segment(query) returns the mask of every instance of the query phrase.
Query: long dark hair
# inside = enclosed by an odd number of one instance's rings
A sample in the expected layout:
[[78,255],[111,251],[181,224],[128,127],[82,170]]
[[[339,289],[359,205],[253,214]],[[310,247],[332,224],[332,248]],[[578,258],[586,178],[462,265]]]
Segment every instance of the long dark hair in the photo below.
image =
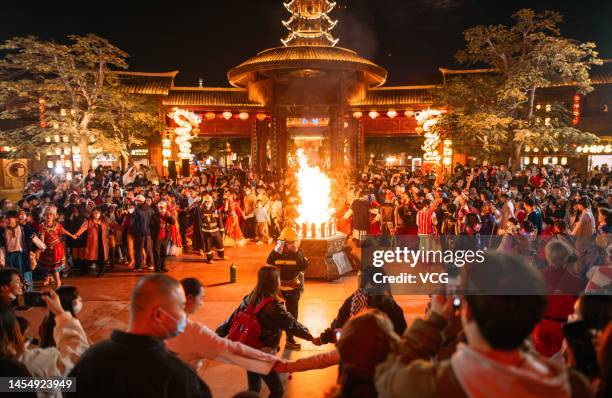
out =
[[0,305],[0,357],[7,358],[16,357],[22,354],[24,350],[24,340],[22,335],[13,309],[8,305],[2,304],[4,305]]
[[[55,322],[55,316],[50,313],[43,319],[39,328],[40,342],[40,347],[43,348],[56,346],[56,344],[53,336],[56,323]],[[76,318],[74,311],[73,304],[74,300],[80,296],[77,288],[73,286],[61,286],[56,291],[57,295],[59,296],[61,305],[64,310],[69,312]]]
[[602,337],[601,338],[601,344],[599,354],[599,360],[601,372],[599,391],[597,395],[599,397],[608,397],[612,395],[612,323],[611,321],[605,329]]
[[279,272],[276,267],[266,265],[260,268],[257,275],[257,284],[249,296],[248,301],[248,305],[255,305],[264,297],[271,297],[278,298],[278,294],[280,287]]

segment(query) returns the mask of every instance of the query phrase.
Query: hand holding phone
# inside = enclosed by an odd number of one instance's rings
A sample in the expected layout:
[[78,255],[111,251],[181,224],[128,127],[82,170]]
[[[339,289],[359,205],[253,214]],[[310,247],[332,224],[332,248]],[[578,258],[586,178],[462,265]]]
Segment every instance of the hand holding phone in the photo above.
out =
[[55,291],[49,289],[49,290],[43,292],[42,298],[45,302],[50,312],[56,316],[59,315],[66,311],[63,308],[59,297]]
[[44,292],[24,292],[23,296],[24,300],[24,305],[27,307],[44,307],[47,305],[43,298],[43,295],[47,293]]

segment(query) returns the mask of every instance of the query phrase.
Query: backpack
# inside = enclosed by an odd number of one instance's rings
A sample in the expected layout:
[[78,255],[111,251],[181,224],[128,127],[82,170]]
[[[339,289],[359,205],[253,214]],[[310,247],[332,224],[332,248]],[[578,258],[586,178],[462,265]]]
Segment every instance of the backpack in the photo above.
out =
[[236,341],[254,348],[261,348],[262,344],[260,340],[261,330],[261,326],[256,316],[263,307],[270,302],[275,301],[275,298],[265,296],[255,308],[251,305],[244,309],[236,313],[231,322],[230,329],[227,338],[232,341]]

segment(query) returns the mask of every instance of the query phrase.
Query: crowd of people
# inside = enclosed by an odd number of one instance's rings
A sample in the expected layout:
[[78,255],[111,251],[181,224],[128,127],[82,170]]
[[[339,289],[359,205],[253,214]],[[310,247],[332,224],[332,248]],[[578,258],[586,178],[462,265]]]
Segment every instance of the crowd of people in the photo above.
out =
[[[450,295],[432,294],[425,317],[408,324],[390,289],[371,289],[373,266],[361,263],[356,290],[344,301],[331,325],[317,337],[297,317],[308,261],[299,246],[300,239],[292,224],[295,214],[291,176],[254,178],[241,168],[211,168],[177,180],[158,176],[152,170],[133,168],[128,171],[100,167],[70,181],[47,173],[32,177],[20,201],[3,200],[0,206],[0,345],[3,376],[76,376],[79,396],[212,396],[208,386],[195,372],[205,358],[218,360],[245,368],[249,391],[236,396],[258,397],[264,381],[273,398],[285,395],[280,374],[339,365],[338,385],[324,394],[331,397],[478,397],[503,396],[612,397],[612,174],[606,165],[585,177],[561,165],[531,168],[513,172],[505,165],[488,164],[470,167],[457,165],[449,176],[371,167],[335,196],[335,225],[357,249],[374,237],[385,237],[388,244],[407,244],[416,236],[421,245],[447,245],[451,236],[469,237],[476,246],[489,248],[485,260],[461,271],[476,276],[485,268],[497,270],[487,283],[511,290],[513,286],[529,287],[531,295],[463,296],[458,307]],[[214,329],[189,318],[203,306],[204,288],[196,277],[178,281],[167,275],[167,256],[180,256],[190,250],[207,263],[228,260],[226,247],[240,249],[248,244],[273,245],[257,274],[257,283],[223,324]],[[77,317],[83,302],[76,287],[61,285],[67,274],[79,278],[95,271],[97,278],[114,269],[144,273],[132,291],[129,325],[125,331],[115,330],[109,339],[92,346]],[[39,340],[28,338],[29,323],[19,312],[28,304],[23,296],[38,290],[49,312],[39,329]],[[283,330],[286,334],[285,350],[300,350],[296,337],[318,345],[335,344],[335,348],[321,354],[292,361],[277,356]]]

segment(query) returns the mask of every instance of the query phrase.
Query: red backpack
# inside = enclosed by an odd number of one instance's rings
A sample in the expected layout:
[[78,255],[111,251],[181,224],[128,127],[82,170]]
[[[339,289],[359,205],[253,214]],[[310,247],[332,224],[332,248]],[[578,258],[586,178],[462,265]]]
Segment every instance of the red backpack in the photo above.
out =
[[236,341],[254,348],[261,348],[263,343],[259,340],[261,333],[261,326],[256,316],[263,307],[270,302],[275,301],[275,298],[269,297],[264,297],[254,309],[252,304],[237,313],[231,321],[230,329],[227,337],[229,340]]

